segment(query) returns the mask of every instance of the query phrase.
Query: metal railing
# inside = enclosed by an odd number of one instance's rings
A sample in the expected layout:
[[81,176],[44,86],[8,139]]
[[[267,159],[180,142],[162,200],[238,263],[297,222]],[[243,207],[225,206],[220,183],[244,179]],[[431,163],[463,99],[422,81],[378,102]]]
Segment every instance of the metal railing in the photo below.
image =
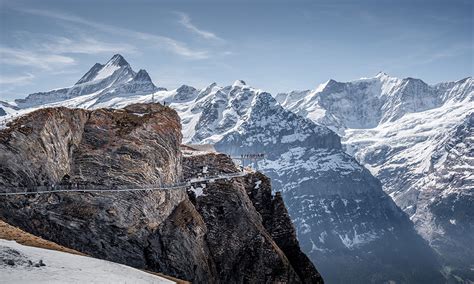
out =
[[238,172],[236,173],[222,174],[214,176],[206,176],[188,179],[189,180],[173,184],[165,185],[155,185],[157,184],[148,185],[132,188],[122,188],[121,186],[113,185],[108,186],[102,185],[80,184],[75,184],[71,183],[52,186],[15,187],[6,187],[0,188],[0,196],[29,195],[73,192],[94,193],[125,192],[147,191],[160,190],[171,190],[184,188],[192,186],[192,184],[196,183],[235,178],[244,176],[248,173],[242,172]]

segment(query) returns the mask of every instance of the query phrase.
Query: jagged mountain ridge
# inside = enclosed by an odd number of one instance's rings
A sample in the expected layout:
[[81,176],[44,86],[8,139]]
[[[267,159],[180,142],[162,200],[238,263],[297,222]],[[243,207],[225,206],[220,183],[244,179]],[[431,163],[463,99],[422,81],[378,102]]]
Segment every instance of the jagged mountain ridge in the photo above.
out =
[[18,108],[28,108],[53,103],[84,96],[88,96],[87,103],[91,106],[97,102],[102,102],[110,97],[124,96],[128,96],[136,94],[147,94],[155,92],[159,90],[164,90],[164,88],[159,88],[154,85],[146,71],[142,70],[135,72],[124,58],[120,55],[116,54],[105,64],[96,63],[74,86],[67,88],[63,88],[50,91],[31,94],[24,99],[18,99],[14,102]]
[[[272,195],[272,189],[269,178],[259,172],[246,175],[242,183],[245,191],[241,191],[239,186],[228,181],[199,185],[189,191],[192,202],[212,229],[210,230],[208,240],[216,246],[216,263],[226,263],[221,258],[234,259],[235,266],[224,266],[223,274],[226,283],[238,283],[247,282],[242,279],[232,278],[247,274],[236,271],[245,271],[246,262],[256,262],[254,249],[259,247],[253,243],[262,241],[252,236],[252,231],[242,227],[242,216],[249,214],[241,209],[250,204],[236,206],[241,198],[235,198],[242,194],[247,196],[259,214],[263,225],[277,245],[288,258],[296,273],[303,283],[321,283],[321,277],[309,259],[301,250],[291,221],[281,195]],[[216,175],[223,171],[236,172],[236,166],[226,154],[204,153],[205,154],[195,153],[184,156],[183,162],[184,176],[190,178],[200,174],[204,169],[208,174]],[[246,255],[237,252],[234,244],[237,239],[239,243],[245,244],[250,248]],[[251,282],[266,282],[262,279],[250,278]],[[257,264],[260,268],[265,265]],[[271,260],[261,259],[264,261],[275,261]]]
[[391,77],[384,73],[380,73],[372,78],[366,78],[350,82],[338,82],[332,79],[313,90],[299,91],[278,94],[275,97],[280,104],[296,113],[327,126],[344,137],[344,129],[358,129],[373,128],[380,124],[396,121],[407,113],[420,112],[438,107],[448,102],[462,102],[471,96],[473,80],[469,77],[455,82],[442,83],[431,86],[418,79],[410,78],[400,79]]
[[[413,220],[419,233],[435,248],[444,259],[448,270],[462,270],[455,272],[463,278],[474,279],[471,271],[474,264],[474,252],[470,249],[473,218],[465,218],[474,214],[470,206],[455,204],[472,204],[474,189],[472,153],[471,149],[473,130],[470,123],[474,109],[474,80],[470,77],[454,82],[441,83],[431,86],[418,79],[409,78],[399,79],[380,73],[376,77],[343,83],[331,80],[312,91],[294,92],[275,96],[284,107],[312,120],[327,126],[342,135],[344,148],[381,180],[384,189],[394,200]],[[436,209],[440,203],[446,208],[453,208],[452,212]]]

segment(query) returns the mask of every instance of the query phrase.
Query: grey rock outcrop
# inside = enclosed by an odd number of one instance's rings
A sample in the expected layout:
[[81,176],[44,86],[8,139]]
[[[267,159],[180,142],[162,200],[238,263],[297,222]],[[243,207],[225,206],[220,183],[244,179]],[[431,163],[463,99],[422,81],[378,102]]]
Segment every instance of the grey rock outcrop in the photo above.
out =
[[[111,188],[118,185],[127,186],[174,183],[181,179],[181,156],[179,148],[181,139],[179,119],[174,111],[156,104],[152,105],[133,105],[123,110],[101,109],[93,111],[62,108],[42,109],[16,120],[0,133],[0,184],[5,187],[49,185],[64,182],[65,175],[72,184],[78,183],[87,188],[99,184]],[[3,219],[32,233],[96,257],[165,273],[185,279],[203,283],[213,277],[214,272],[206,251],[204,237],[206,228],[190,203],[184,191],[154,191],[144,192],[96,193],[92,194],[72,193],[3,198],[0,214]],[[192,229],[177,226],[178,220],[188,220],[193,224]]]
[[[322,279],[312,263],[300,249],[295,231],[280,195],[272,196],[269,178],[260,173],[256,172],[234,181],[219,181],[215,183],[196,185],[200,187],[197,196],[193,190],[189,192],[191,199],[202,216],[209,229],[206,239],[210,245],[210,251],[220,274],[220,283],[268,283],[272,280],[287,283],[323,283]],[[201,172],[203,168],[211,175],[221,172],[229,173],[237,171],[232,161],[228,156],[221,154],[208,154],[184,157],[184,176],[194,176]],[[263,269],[267,270],[263,274],[259,273]]]

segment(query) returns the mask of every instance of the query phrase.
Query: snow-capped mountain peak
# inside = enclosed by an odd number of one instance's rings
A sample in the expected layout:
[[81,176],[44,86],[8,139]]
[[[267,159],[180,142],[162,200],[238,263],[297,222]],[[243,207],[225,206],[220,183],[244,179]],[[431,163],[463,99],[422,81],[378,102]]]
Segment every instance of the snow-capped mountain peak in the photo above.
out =
[[137,73],[133,79],[133,80],[137,81],[141,81],[152,82],[152,81],[149,75],[144,69],[140,69],[138,73]]
[[[99,80],[103,80],[111,77],[115,74],[119,75],[118,77],[132,77],[135,75],[133,71],[128,63],[120,54],[116,54],[104,65],[97,63],[75,84],[78,85]],[[121,76],[116,73],[123,73]],[[116,71],[121,70],[118,72]]]
[[122,55],[118,54],[116,54],[106,63],[106,67],[108,65],[112,66],[113,65],[121,67],[125,66],[129,66],[129,64]]
[[246,87],[247,87],[246,82],[242,80],[237,80],[233,83],[232,87],[234,88],[241,87],[239,88]]
[[[118,102],[116,98],[123,97],[131,97],[139,95],[151,94],[160,90],[166,90],[163,88],[159,88],[154,85],[149,75],[145,70],[141,70],[137,73],[133,70],[127,61],[120,54],[116,54],[104,64],[96,63],[92,67],[74,86],[66,88],[58,89],[47,92],[41,92],[28,95],[25,99],[19,99],[15,100],[15,104],[20,108],[28,108],[61,102],[69,106],[84,107],[89,108],[98,105],[102,105],[107,101],[111,101]],[[69,102],[67,100],[74,100]]]
[[381,81],[396,80],[400,80],[399,78],[393,77],[386,73],[386,72],[381,71],[377,73],[373,79],[377,79]]
[[210,90],[217,86],[217,84],[218,83],[214,82],[208,85],[208,86],[201,90],[204,90],[202,91]]
[[268,109],[273,109],[278,106],[279,107],[280,107],[277,101],[276,100],[270,93],[266,92],[261,92],[257,91],[254,96],[251,104],[254,108],[256,107],[261,108],[259,107],[264,107]]
[[95,81],[109,78],[113,76],[118,77],[132,77],[135,75],[133,71],[127,61],[120,55],[115,55],[102,67],[90,81]]
[[409,113],[421,112],[441,106],[449,101],[458,102],[472,98],[473,79],[449,83],[444,83],[432,86],[419,79],[411,78],[399,79],[382,72],[373,77],[347,82],[339,82],[332,79],[312,91],[295,91],[285,94],[278,94],[276,98],[278,102],[288,109],[296,113],[328,126],[342,136],[346,128],[353,128],[358,129],[375,127],[381,123],[395,121]]
[[175,95],[173,95],[172,101],[177,102],[183,102],[195,99],[198,95],[199,94],[198,90],[191,86],[186,85],[182,85],[175,91]]
[[105,66],[99,63],[95,63],[92,68],[78,81],[77,82],[75,85],[77,85],[94,80],[98,73],[103,67]]
[[197,91],[197,89],[191,86],[187,85],[184,85],[184,84],[180,86],[177,90],[177,92],[193,92]]

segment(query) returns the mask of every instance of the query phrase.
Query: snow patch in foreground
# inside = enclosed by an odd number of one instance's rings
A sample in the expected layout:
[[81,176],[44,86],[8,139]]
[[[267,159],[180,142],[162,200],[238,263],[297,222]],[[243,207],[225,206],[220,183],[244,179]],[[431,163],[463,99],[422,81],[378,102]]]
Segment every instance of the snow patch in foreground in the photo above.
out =
[[[26,246],[19,244],[14,241],[0,240],[0,282],[3,283],[175,283],[175,282],[123,265],[103,260],[56,251]],[[29,265],[28,260],[35,264],[41,260],[47,266],[37,267]],[[8,259],[14,260],[14,265],[7,264]]]

